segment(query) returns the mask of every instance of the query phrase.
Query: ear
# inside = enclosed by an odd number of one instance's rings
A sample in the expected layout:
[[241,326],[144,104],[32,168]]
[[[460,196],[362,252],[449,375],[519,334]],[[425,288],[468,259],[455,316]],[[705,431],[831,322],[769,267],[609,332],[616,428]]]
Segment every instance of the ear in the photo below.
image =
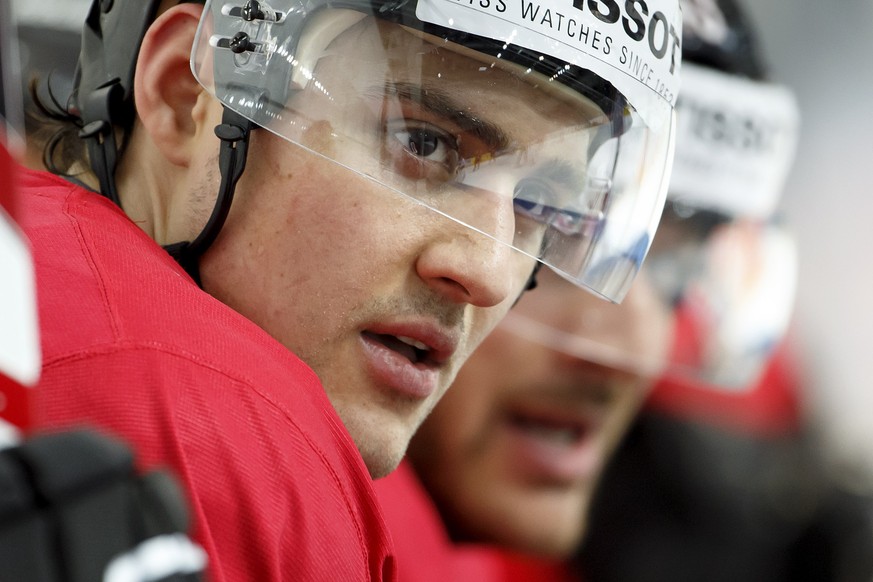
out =
[[202,9],[201,5],[183,3],[172,7],[155,20],[146,33],[139,53],[134,83],[134,96],[140,121],[156,146],[169,161],[180,166],[186,166],[190,163],[195,138],[206,116],[204,100],[198,100],[205,91],[192,74],[189,64],[190,55]]

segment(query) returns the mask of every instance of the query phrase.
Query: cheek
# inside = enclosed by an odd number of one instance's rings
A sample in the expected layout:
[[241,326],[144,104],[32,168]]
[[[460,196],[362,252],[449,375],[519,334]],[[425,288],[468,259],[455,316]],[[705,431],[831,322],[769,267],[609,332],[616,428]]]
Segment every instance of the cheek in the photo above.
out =
[[499,402],[499,380],[496,376],[489,360],[474,356],[462,368],[457,378],[439,402],[422,427],[422,433],[429,444],[431,452],[439,450],[442,457],[450,463],[467,462],[471,461],[482,447]]
[[329,161],[297,151],[297,158],[303,158],[302,162],[291,168],[285,165],[280,182],[285,200],[280,207],[272,209],[286,222],[285,228],[295,234],[305,254],[330,254],[337,262],[330,263],[330,270],[356,271],[387,263],[389,258],[395,258],[415,247],[418,234],[425,231],[423,220],[432,217],[424,214],[420,208],[372,181],[351,172]]
[[491,354],[491,360],[502,362],[509,361],[505,351],[513,348],[512,342],[504,346],[502,339],[495,339],[495,335],[500,333],[498,325],[513,307],[517,294],[521,292],[523,286],[519,285],[517,293],[512,294],[500,304],[490,307],[468,307],[467,316],[467,328],[470,332],[467,347],[468,352],[479,350]]
[[461,368],[455,381],[446,393],[427,422],[437,426],[434,433],[442,432],[444,439],[455,454],[477,455],[485,451],[491,434],[501,413],[505,393],[511,393],[518,384],[516,374],[519,370],[515,362],[524,362],[515,357],[510,346],[503,346],[499,337],[490,336]]
[[495,363],[495,365],[501,369],[512,366],[520,362],[517,356],[523,355],[528,350],[529,342],[513,332],[508,330],[504,327],[497,327],[485,339],[477,352],[484,360]]
[[647,392],[645,382],[640,380],[629,381],[617,387],[616,396],[611,405],[609,412],[609,426],[608,430],[610,442],[614,444],[622,436],[640,408]]
[[[334,164],[290,148],[295,155],[283,164],[271,163],[267,173],[270,178],[262,181],[257,190],[249,191],[253,201],[245,211],[251,247],[270,248],[275,256],[274,267],[292,273],[304,266],[308,269],[317,268],[318,278],[327,282],[332,277],[343,279],[343,273],[353,273],[377,263],[376,258],[385,256],[386,237],[379,223],[380,217],[361,183]],[[302,156],[304,163],[292,163]]]
[[[355,205],[339,201],[324,185],[325,175],[317,162],[311,168],[295,167],[293,155],[284,166],[252,155],[252,161],[239,184],[231,213],[218,239],[204,258],[202,269],[204,286],[209,292],[255,321],[278,339],[285,339],[292,327],[307,328],[311,319],[325,319],[324,313],[347,312],[336,300],[340,289],[351,294],[361,275],[350,272],[368,262],[359,257],[355,262],[353,249],[367,247],[359,241],[366,230],[367,220]],[[262,142],[250,154],[264,152],[266,145]]]

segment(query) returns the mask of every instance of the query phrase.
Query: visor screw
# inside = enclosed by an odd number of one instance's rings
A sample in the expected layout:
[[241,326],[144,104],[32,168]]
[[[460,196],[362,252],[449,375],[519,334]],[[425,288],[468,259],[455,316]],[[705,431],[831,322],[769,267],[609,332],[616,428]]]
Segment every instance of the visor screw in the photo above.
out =
[[243,32],[238,32],[229,40],[228,48],[233,52],[239,54],[251,49],[252,45],[249,41],[249,36]]
[[244,20],[250,22],[258,19],[263,20],[265,16],[260,6],[260,3],[255,0],[248,0],[242,9],[242,16]]

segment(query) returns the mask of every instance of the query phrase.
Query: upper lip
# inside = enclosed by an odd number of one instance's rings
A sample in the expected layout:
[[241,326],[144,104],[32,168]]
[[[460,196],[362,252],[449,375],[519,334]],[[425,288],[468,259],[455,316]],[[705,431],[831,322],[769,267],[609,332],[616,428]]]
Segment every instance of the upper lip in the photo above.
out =
[[409,339],[427,346],[427,356],[422,360],[426,363],[439,366],[448,361],[456,351],[460,341],[460,330],[446,327],[430,320],[378,322],[366,326],[362,331],[371,334],[388,335],[403,339]]
[[577,394],[566,397],[560,397],[550,398],[547,392],[532,401],[524,400],[515,401],[511,406],[512,414],[525,417],[537,418],[551,422],[592,428],[599,427],[604,421],[608,407],[604,406],[603,402]]

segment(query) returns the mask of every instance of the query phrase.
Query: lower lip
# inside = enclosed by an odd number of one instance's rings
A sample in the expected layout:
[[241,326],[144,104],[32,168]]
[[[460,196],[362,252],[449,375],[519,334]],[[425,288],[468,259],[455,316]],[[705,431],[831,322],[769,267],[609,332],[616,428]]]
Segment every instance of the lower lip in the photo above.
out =
[[531,432],[511,424],[505,430],[509,450],[509,456],[513,469],[534,480],[568,484],[595,477],[601,462],[602,456],[596,435],[597,431],[593,428],[580,440],[570,443],[562,442]]
[[362,342],[365,356],[376,382],[408,397],[416,399],[424,399],[436,392],[439,380],[439,374],[438,370],[425,364],[416,364],[397,352],[388,348],[384,344],[362,335]]

